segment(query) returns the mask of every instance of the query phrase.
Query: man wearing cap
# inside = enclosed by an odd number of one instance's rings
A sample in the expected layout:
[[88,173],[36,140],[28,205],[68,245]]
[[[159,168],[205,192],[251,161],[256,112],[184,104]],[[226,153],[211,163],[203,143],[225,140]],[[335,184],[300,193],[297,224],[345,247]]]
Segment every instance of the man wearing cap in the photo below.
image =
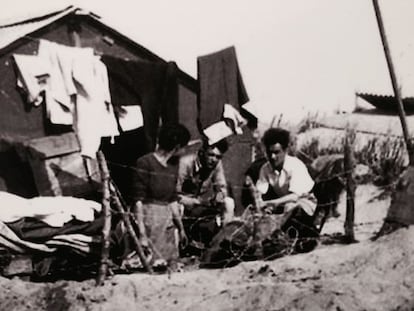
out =
[[[188,235],[194,239],[207,244],[215,233],[213,226],[228,223],[234,217],[234,200],[228,195],[227,184],[221,159],[228,148],[227,140],[223,139],[211,145],[204,138],[202,146],[196,154],[183,155],[180,159],[177,186],[177,190],[179,194],[179,200],[184,206],[184,217],[183,221],[187,223]],[[205,220],[214,219],[214,224]]]

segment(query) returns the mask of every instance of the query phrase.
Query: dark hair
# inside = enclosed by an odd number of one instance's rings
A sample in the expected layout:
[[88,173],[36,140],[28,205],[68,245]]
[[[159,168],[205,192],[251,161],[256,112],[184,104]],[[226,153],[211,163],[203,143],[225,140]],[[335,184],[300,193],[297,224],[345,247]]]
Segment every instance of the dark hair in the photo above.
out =
[[279,142],[283,149],[286,149],[289,145],[290,139],[290,135],[289,131],[286,130],[281,128],[269,128],[264,134],[262,138],[262,141],[266,148]]
[[202,139],[203,144],[202,145],[202,149],[205,150],[209,149],[209,148],[213,149],[216,148],[223,154],[228,150],[229,146],[229,145],[226,139],[224,138],[215,143],[210,145],[207,137],[203,136]]
[[177,145],[183,147],[187,145],[190,139],[190,134],[187,128],[181,124],[177,123],[169,124],[163,125],[160,129],[158,137],[158,144],[161,149],[168,151],[172,151]]

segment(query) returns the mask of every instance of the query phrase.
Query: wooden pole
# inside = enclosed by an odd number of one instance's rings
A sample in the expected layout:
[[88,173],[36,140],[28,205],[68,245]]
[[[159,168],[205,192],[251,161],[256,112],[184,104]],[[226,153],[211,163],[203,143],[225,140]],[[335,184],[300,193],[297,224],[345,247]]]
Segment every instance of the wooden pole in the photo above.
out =
[[281,122],[283,118],[283,113],[281,113],[278,120],[277,126],[278,128],[281,124]]
[[272,128],[274,125],[276,119],[276,115],[277,114],[273,115],[269,128]]
[[107,275],[108,269],[109,252],[110,242],[111,219],[110,202],[109,177],[109,172],[105,158],[102,151],[98,151],[97,156],[98,161],[101,174],[102,182],[102,210],[104,218],[104,222],[102,232],[102,241],[101,260],[98,275],[97,281],[97,285],[102,285]]
[[378,0],[373,0],[373,4],[385,54],[395,96],[397,98],[399,115],[402,127],[403,134],[409,158],[409,168],[403,173],[402,180],[405,180],[400,184],[407,184],[403,187],[397,187],[387,215],[382,227],[375,238],[392,232],[408,224],[414,223],[414,214],[411,208],[414,196],[414,184],[410,181],[414,180],[414,152],[412,142],[410,138],[403,105],[400,93],[400,89],[398,86],[390,53],[380,10]]
[[344,225],[345,237],[346,242],[355,242],[354,230],[354,226],[355,196],[356,185],[353,172],[355,159],[354,158],[353,142],[356,134],[349,129],[347,129],[345,138],[344,153],[344,168],[346,179],[346,190],[347,194],[346,205],[346,217]]
[[110,191],[114,200],[114,204],[117,211],[121,213],[123,220],[127,230],[131,237],[135,245],[136,251],[139,258],[144,267],[149,273],[153,273],[152,267],[146,260],[142,246],[134,230],[131,222],[130,217],[126,212],[126,209],[121,202],[120,195],[117,190],[114,184],[111,181],[110,186]]
[[375,12],[380,34],[386,59],[388,68],[390,75],[395,98],[397,99],[398,106],[398,110],[404,138],[409,156],[409,162],[410,166],[414,166],[414,152],[411,140],[409,136],[409,132],[406,120],[406,117],[401,96],[400,91],[396,77],[394,67],[391,56],[383,22],[378,0],[373,0],[373,4]]

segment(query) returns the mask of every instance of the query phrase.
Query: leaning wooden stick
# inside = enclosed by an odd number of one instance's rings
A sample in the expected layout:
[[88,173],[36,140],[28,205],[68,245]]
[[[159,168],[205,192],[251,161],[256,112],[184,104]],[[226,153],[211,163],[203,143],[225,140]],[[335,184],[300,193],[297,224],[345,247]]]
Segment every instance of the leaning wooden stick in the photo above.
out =
[[409,165],[414,167],[414,150],[412,141],[410,137],[410,132],[408,128],[403,102],[401,94],[401,89],[398,83],[393,63],[389,46],[388,41],[385,30],[381,11],[379,5],[378,0],[373,0],[373,5],[378,25],[382,43],[388,68],[393,89],[395,97],[397,101],[397,106],[400,120],[402,128],[403,135],[409,157]]
[[153,273],[152,267],[146,260],[142,246],[136,234],[131,222],[129,214],[126,212],[126,208],[124,208],[124,204],[122,204],[119,193],[115,185],[110,181],[110,189],[116,210],[121,213],[123,220],[127,230],[131,237],[135,245],[136,251],[144,268],[150,273]]
[[102,232],[102,246],[100,267],[98,272],[97,285],[102,285],[107,275],[108,269],[109,252],[110,242],[111,219],[110,202],[109,177],[109,173],[106,161],[103,154],[100,150],[97,154],[98,161],[102,179],[102,209],[104,218],[104,222]]

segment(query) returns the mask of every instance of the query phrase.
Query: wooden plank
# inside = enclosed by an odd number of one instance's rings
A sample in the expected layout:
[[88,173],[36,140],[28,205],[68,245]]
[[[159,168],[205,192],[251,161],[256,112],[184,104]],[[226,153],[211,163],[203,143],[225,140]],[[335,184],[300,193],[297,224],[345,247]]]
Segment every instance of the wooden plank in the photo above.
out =
[[46,196],[56,196],[60,195],[69,196],[77,196],[90,193],[97,189],[97,187],[100,183],[100,175],[96,160],[92,159],[88,160],[88,171],[86,170],[84,160],[79,152],[75,152],[70,154],[54,157],[48,159],[30,158],[29,162],[32,169],[34,179],[39,195]]
[[62,135],[54,136],[48,136],[30,140],[24,143],[30,156],[33,158],[37,158],[44,159],[53,157],[60,156],[80,151],[80,147],[79,142],[75,133],[67,133]]

